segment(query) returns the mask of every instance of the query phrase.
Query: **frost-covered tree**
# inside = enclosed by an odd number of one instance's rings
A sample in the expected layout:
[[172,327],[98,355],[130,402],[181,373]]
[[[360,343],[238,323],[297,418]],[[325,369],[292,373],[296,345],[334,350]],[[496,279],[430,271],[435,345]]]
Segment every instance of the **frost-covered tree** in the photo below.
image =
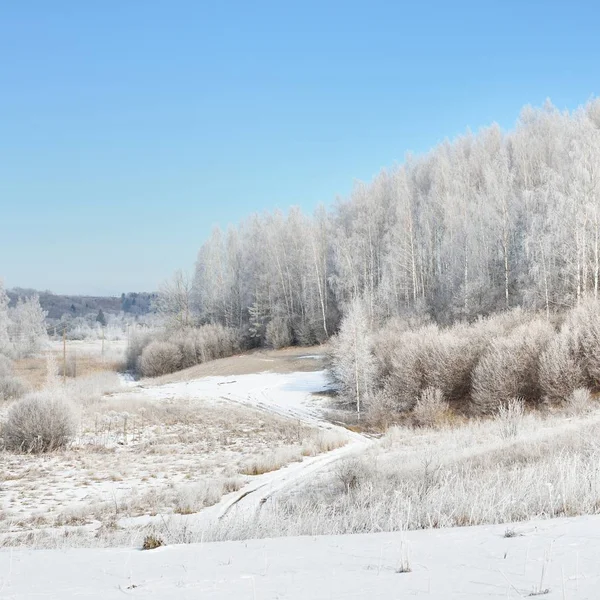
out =
[[496,125],[446,141],[420,157],[408,156],[404,163],[382,171],[370,183],[358,182],[347,199],[339,199],[328,212],[321,208],[311,217],[294,208],[287,213],[254,215],[224,234],[216,230],[199,251],[194,282],[195,311],[200,321],[238,327],[248,333],[256,328],[258,310],[261,322],[261,341],[269,321],[283,319],[290,325],[294,342],[308,344],[325,340],[338,330],[342,308],[360,297],[371,321],[425,312],[439,324],[448,325],[457,320],[471,320],[517,306],[543,310],[547,318],[590,297],[598,298],[600,285],[600,100],[593,100],[573,113],[561,112],[547,102],[542,108],[524,108],[513,131],[503,131]]
[[368,313],[368,309],[360,299],[352,301],[341,324],[339,333],[333,341],[332,348],[332,363],[331,372],[345,397],[354,401],[358,417],[371,399],[374,390],[376,370],[375,360],[373,354],[373,340]]
[[12,345],[10,341],[9,334],[9,300],[8,296],[4,287],[3,279],[0,279],[0,354],[10,355],[12,351]]
[[18,356],[30,356],[42,350],[48,339],[45,321],[47,313],[42,309],[37,294],[24,299],[20,297],[15,307],[9,310],[10,324],[9,329],[9,333],[15,352]]
[[172,278],[161,285],[155,305],[157,312],[163,316],[171,328],[176,329],[184,329],[189,327],[193,324],[192,305],[192,284],[188,276],[181,271],[177,271]]

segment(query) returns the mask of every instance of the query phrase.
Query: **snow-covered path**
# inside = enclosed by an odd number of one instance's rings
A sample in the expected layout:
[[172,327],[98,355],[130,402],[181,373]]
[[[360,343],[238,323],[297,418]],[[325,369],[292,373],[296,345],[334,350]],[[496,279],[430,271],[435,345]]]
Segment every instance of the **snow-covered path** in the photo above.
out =
[[283,373],[265,373],[223,377],[208,377],[196,380],[173,383],[160,386],[138,387],[139,393],[157,399],[195,398],[224,400],[252,407],[315,427],[337,432],[349,441],[345,446],[329,452],[305,459],[299,463],[293,463],[281,469],[253,477],[252,481],[240,490],[224,497],[221,502],[199,513],[193,520],[197,524],[220,518],[233,512],[249,514],[261,509],[264,503],[275,494],[298,484],[340,459],[361,451],[372,442],[369,438],[329,422],[323,417],[324,406],[323,399],[313,394],[330,389],[326,371]]
[[[121,548],[35,551],[29,550],[0,551],[0,597],[4,600],[64,600],[75,598],[110,600],[126,597],[168,600],[323,600],[424,598],[430,600],[515,599],[542,592],[542,598],[566,600],[596,600],[600,586],[600,516],[523,523],[515,525],[515,537],[505,538],[506,525],[361,535],[287,538],[173,546],[147,551]],[[397,572],[403,560],[410,568],[411,572]]]

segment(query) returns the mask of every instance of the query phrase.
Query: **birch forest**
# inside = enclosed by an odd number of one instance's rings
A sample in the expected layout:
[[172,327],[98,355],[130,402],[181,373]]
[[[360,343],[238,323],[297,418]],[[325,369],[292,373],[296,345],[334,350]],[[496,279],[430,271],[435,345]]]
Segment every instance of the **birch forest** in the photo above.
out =
[[561,112],[548,102],[541,108],[524,107],[513,131],[503,132],[497,124],[443,143],[424,156],[407,156],[404,164],[382,170],[370,183],[356,183],[349,197],[308,217],[295,207],[288,212],[256,215],[225,232],[217,228],[199,250],[193,287],[196,307],[202,321],[243,329],[258,344],[265,341],[269,329],[297,344],[321,342],[337,330],[345,306],[358,297],[365,303],[371,323],[395,316],[426,315],[443,325],[517,307],[542,310],[547,314],[576,305],[581,298],[598,296],[600,265],[600,100],[594,100],[572,112]]

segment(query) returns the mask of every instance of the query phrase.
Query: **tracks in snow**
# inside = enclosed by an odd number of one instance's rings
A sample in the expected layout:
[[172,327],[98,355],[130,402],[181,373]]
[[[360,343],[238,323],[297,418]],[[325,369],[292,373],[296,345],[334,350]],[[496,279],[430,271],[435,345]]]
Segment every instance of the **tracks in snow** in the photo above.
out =
[[202,518],[221,519],[233,515],[251,516],[261,510],[267,501],[273,499],[277,494],[299,485],[341,459],[362,451],[372,443],[371,439],[328,421],[323,416],[322,400],[313,394],[329,389],[326,371],[281,374],[267,373],[230,377],[210,377],[153,388],[146,388],[141,392],[160,398],[172,398],[179,395],[215,398],[256,409],[328,431],[336,431],[348,440],[346,446],[312,457],[306,457],[301,462],[293,463],[274,471],[254,476],[250,482],[239,491],[226,496],[217,504],[201,512]]

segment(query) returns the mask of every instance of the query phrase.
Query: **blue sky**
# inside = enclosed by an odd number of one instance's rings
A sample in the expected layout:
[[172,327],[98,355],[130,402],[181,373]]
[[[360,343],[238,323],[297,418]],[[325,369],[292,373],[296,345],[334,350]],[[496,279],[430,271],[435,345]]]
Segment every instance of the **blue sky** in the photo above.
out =
[[600,41],[596,32],[600,9],[594,2],[511,1],[445,2],[313,2],[141,1],[66,2],[0,1],[0,275],[8,285],[52,290],[58,293],[115,294],[125,291],[153,290],[177,268],[191,269],[200,245],[215,224],[225,227],[255,212],[298,205],[307,211],[349,193],[354,179],[369,180],[380,168],[402,161],[407,151],[424,152],[442,139],[495,122],[511,128],[523,104],[541,105],[548,96],[559,108],[574,108],[599,92]]

